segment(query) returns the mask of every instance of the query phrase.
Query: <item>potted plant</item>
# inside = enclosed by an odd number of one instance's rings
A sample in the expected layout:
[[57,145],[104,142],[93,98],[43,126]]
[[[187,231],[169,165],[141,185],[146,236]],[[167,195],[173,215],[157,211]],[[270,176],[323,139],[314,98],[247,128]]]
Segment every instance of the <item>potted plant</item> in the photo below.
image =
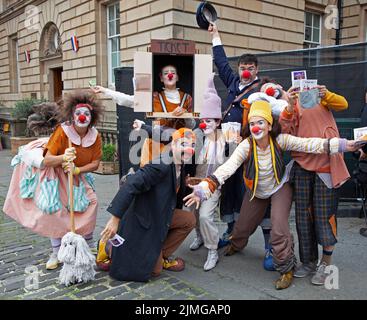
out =
[[102,149],[102,158],[98,168],[95,172],[95,173],[104,174],[118,174],[119,172],[119,164],[117,160],[117,155],[116,146],[113,144],[103,144]]
[[11,151],[14,156],[18,152],[19,147],[28,143],[36,139],[41,136],[49,136],[57,122],[56,117],[57,103],[45,102],[44,98],[42,100],[29,98],[17,102],[14,109],[11,111],[12,121],[14,127],[11,131],[11,136],[10,140],[11,144]]

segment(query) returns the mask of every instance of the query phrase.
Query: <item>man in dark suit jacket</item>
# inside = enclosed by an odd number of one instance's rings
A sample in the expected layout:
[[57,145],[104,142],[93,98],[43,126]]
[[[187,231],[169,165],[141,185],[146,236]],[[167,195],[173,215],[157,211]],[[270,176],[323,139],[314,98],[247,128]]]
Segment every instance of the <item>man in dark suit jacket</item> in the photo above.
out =
[[[258,77],[259,70],[257,57],[252,54],[243,54],[238,61],[238,68],[237,73],[233,71],[229,63],[221,41],[217,26],[211,23],[208,30],[212,37],[214,62],[218,70],[219,75],[228,90],[228,95],[225,101],[225,108],[222,123],[233,122],[241,123],[241,130],[247,123],[247,117],[249,110],[249,106],[246,99],[253,93],[259,91],[260,87],[260,80]],[[241,166],[232,177],[228,179],[222,188],[222,192],[220,209],[222,221],[226,222],[228,227],[219,242],[218,246],[219,248],[229,244],[228,239],[233,229],[234,224],[239,214],[245,191],[245,187],[243,177],[243,166]],[[262,223],[262,227],[265,241],[265,248],[264,269],[271,271],[275,270],[273,266],[271,247],[269,243],[271,225],[270,222],[270,210],[268,209],[265,218]]]
[[161,153],[159,163],[156,161],[149,163],[135,173],[129,176],[116,195],[107,210],[113,215],[102,232],[100,243],[105,243],[117,233],[125,240],[121,246],[112,248],[112,262],[110,268],[110,276],[121,281],[147,281],[153,276],[158,276],[163,268],[174,271],[182,271],[184,267],[184,262],[181,258],[169,259],[195,226],[196,220],[194,212],[181,210],[183,194],[185,190],[185,176],[183,164],[189,162],[194,153],[195,143],[195,135],[190,129],[183,128],[172,133],[171,153]]

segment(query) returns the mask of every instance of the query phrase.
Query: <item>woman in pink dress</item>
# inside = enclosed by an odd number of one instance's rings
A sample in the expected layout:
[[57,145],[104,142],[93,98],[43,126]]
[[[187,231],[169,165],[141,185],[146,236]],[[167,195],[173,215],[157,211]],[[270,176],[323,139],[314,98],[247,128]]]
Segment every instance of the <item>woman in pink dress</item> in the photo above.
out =
[[[18,155],[13,158],[12,163],[14,170],[3,210],[7,215],[39,235],[51,238],[52,253],[46,265],[47,270],[57,269],[59,263],[57,255],[61,242],[61,238],[70,230],[68,187],[68,172],[72,172],[74,176],[74,202],[76,233],[83,235],[92,248],[93,244],[93,233],[96,224],[97,206],[97,200],[93,183],[94,179],[90,173],[98,168],[102,153],[102,144],[100,135],[94,126],[100,119],[102,112],[102,105],[89,90],[81,90],[68,94],[60,106],[58,114],[59,122],[50,138],[40,138],[19,149]],[[70,139],[72,147],[68,147]]]

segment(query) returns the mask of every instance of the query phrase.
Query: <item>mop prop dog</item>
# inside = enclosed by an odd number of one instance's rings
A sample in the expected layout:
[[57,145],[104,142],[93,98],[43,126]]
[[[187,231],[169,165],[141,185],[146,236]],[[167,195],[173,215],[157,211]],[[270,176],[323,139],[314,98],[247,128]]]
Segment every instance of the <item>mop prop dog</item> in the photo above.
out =
[[[63,266],[59,276],[60,283],[68,286],[77,283],[88,282],[94,279],[96,273],[94,269],[96,264],[94,255],[90,251],[90,249],[86,241],[82,236],[75,233],[74,209],[73,188],[73,173],[69,171],[69,206],[70,210],[71,232],[69,232],[62,238],[61,245],[58,255],[58,261],[63,262]],[[71,143],[69,139],[69,147],[71,147]]]

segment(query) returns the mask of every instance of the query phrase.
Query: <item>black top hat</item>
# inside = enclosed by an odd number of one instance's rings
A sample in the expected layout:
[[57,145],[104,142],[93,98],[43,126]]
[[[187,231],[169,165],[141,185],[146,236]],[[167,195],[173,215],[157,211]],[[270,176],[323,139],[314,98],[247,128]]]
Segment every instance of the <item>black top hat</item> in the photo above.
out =
[[211,22],[215,22],[218,18],[217,13],[213,5],[206,1],[200,3],[197,9],[196,16],[197,23],[201,29],[208,29]]

